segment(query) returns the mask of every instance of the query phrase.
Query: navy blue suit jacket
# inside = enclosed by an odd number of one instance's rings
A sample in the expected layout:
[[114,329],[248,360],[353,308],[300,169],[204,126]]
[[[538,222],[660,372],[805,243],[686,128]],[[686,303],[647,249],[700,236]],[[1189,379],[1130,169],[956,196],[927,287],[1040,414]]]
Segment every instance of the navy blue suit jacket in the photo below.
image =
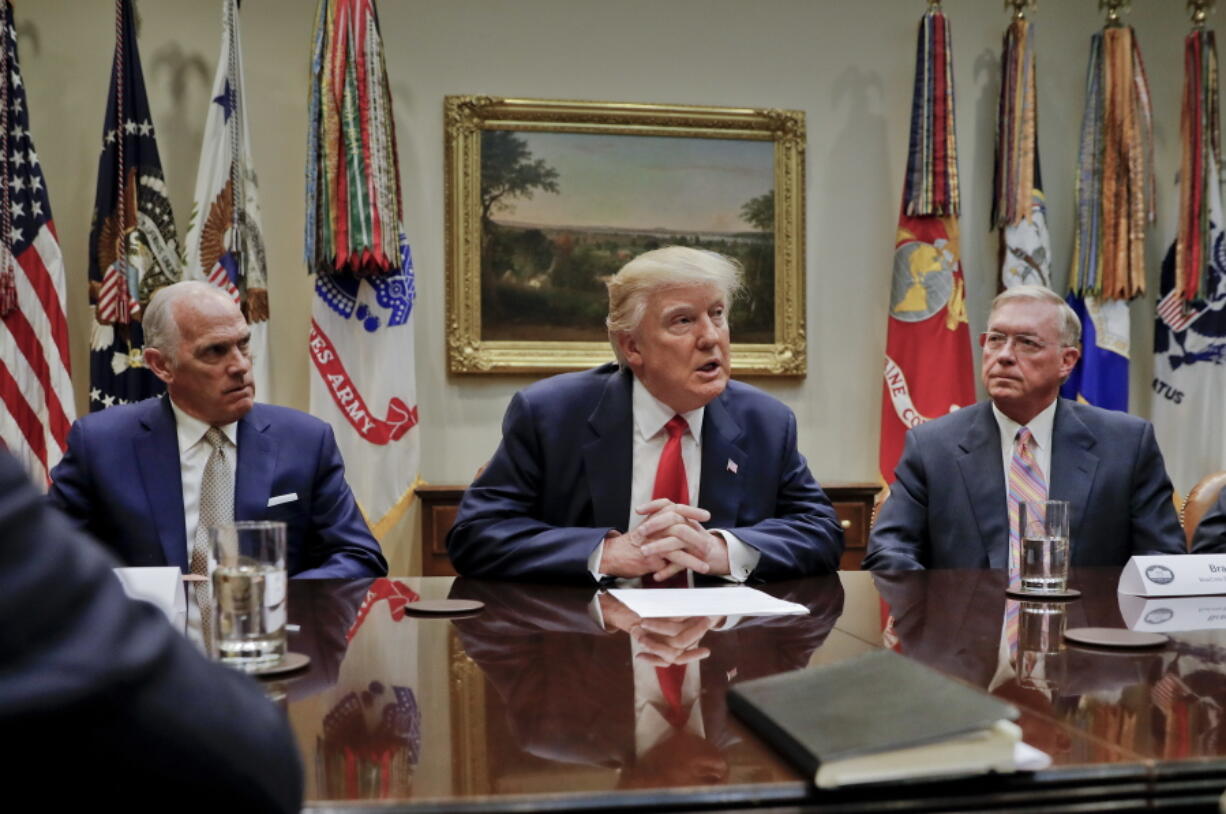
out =
[[[631,373],[611,363],[593,370],[557,376],[535,384],[514,395],[503,422],[503,439],[488,466],[466,492],[447,540],[453,566],[464,575],[516,579],[592,581],[586,560],[610,529],[625,531],[630,512],[633,429]],[[752,578],[774,580],[837,570],[843,547],[843,533],[831,504],[810,473],[796,446],[796,420],[791,411],[777,400],[748,385],[731,380],[725,392],[706,405],[701,442],[702,470],[698,504],[712,514],[707,527],[727,530],[762,553]]]
[[302,770],[288,722],[251,678],[206,660],[151,604],[129,600],[111,570],[116,563],[46,504],[12,457],[0,450],[0,691],[0,730],[8,744],[2,772],[10,787],[48,793],[58,810],[85,810],[111,799],[127,810],[298,812],[302,799]]
[[[82,417],[71,427],[66,454],[53,471],[49,500],[129,566],[176,566],[188,571],[187,548],[176,421],[168,397],[115,407]],[[235,520],[278,520],[287,523],[287,568],[290,575],[307,578],[354,578],[386,575],[388,565],[363,519],[344,477],[344,466],[330,426],[318,419],[292,409],[257,403],[237,424]],[[297,499],[268,508],[269,498],[296,493]]]
[[[909,429],[890,495],[878,515],[862,567],[867,570],[904,570],[922,568],[1007,568],[1009,541],[1006,489],[999,428],[989,402],[985,401]],[[1184,553],[1184,539],[1172,500],[1172,489],[1151,425],[1141,418],[1060,399],[1053,424],[1049,498],[1070,501],[1071,565],[1076,566],[1123,565],[1131,555]]]

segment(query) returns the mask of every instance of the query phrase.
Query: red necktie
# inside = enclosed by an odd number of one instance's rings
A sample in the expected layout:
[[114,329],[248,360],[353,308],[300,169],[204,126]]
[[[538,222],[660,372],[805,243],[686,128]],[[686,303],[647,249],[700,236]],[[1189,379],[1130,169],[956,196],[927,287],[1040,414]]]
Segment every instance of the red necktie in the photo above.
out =
[[689,504],[688,484],[681,449],[681,437],[689,429],[685,419],[676,414],[665,426],[668,436],[660,457],[653,488],[652,499],[666,498],[677,504]]
[[[668,436],[659,460],[651,499],[667,498],[676,504],[689,504],[688,484],[681,450],[681,438],[688,428],[686,421],[679,415],[675,415],[665,426]],[[686,665],[674,664],[656,669],[662,695],[668,706],[664,716],[674,728],[682,728],[687,717],[682,702],[682,688],[686,674]],[[687,571],[683,571],[659,583],[648,574],[643,580],[644,586],[656,588],[688,587]]]
[[[675,415],[665,426],[668,436],[659,460],[652,495],[653,500],[664,498],[678,504],[689,504],[689,489],[681,449],[681,437],[688,429],[688,423],[679,415]],[[644,585],[657,588],[688,587],[687,573],[683,571],[659,583],[650,576],[644,577]]]

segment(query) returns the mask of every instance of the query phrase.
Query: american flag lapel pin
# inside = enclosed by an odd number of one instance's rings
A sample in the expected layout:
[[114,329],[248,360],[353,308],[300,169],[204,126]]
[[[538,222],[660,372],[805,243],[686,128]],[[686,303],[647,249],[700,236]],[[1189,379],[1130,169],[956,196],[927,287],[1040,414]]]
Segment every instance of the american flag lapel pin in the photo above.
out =
[[738,470],[738,465],[732,459],[728,459],[726,469],[733,474],[737,474]]

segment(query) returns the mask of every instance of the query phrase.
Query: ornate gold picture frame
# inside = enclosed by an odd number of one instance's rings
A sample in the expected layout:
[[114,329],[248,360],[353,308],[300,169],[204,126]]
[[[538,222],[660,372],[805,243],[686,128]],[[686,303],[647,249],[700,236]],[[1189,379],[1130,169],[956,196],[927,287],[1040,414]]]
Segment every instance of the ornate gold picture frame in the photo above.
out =
[[734,374],[802,377],[806,373],[804,255],[804,115],[802,111],[451,96],[445,98],[445,162],[448,358],[452,373],[550,373],[590,368],[614,358],[603,331],[603,279],[636,253],[668,243],[685,243],[736,256],[746,267],[747,297],[731,310]]

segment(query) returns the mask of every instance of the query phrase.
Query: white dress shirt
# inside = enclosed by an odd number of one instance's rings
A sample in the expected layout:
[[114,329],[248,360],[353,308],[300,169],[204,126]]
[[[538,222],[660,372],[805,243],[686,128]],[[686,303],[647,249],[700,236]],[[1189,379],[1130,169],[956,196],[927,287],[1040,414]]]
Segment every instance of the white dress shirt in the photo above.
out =
[[[198,524],[201,486],[205,468],[213,447],[204,439],[211,425],[189,415],[176,405],[172,399],[171,406],[175,417],[179,452],[186,539],[187,558],[189,563]],[[236,474],[237,444],[237,421],[218,427],[226,437],[225,462],[230,471],[232,483]]]
[[[635,376],[632,383],[633,436],[630,504],[626,532],[632,531],[647,517],[636,512],[635,508],[651,501],[660,457],[668,438],[665,426],[677,413],[654,397]],[[697,506],[701,480],[701,448],[702,428],[705,411],[704,407],[680,415],[689,426],[689,431],[681,436],[681,449],[689,496],[689,505]],[[710,529],[725,541],[728,551],[730,573],[723,578],[742,583],[757,565],[761,553],[726,530]],[[598,570],[603,552],[602,542],[596,547],[588,561],[590,571],[598,581],[604,577]]]
[[[1052,438],[1057,400],[1055,400],[1032,419],[1026,426],[1031,432],[1034,442],[1032,452],[1045,482],[1050,484],[1050,469],[1052,454]],[[1006,483],[1006,487],[1018,430],[1023,426],[1004,415],[993,402],[992,409],[1000,431],[1001,454]]]

